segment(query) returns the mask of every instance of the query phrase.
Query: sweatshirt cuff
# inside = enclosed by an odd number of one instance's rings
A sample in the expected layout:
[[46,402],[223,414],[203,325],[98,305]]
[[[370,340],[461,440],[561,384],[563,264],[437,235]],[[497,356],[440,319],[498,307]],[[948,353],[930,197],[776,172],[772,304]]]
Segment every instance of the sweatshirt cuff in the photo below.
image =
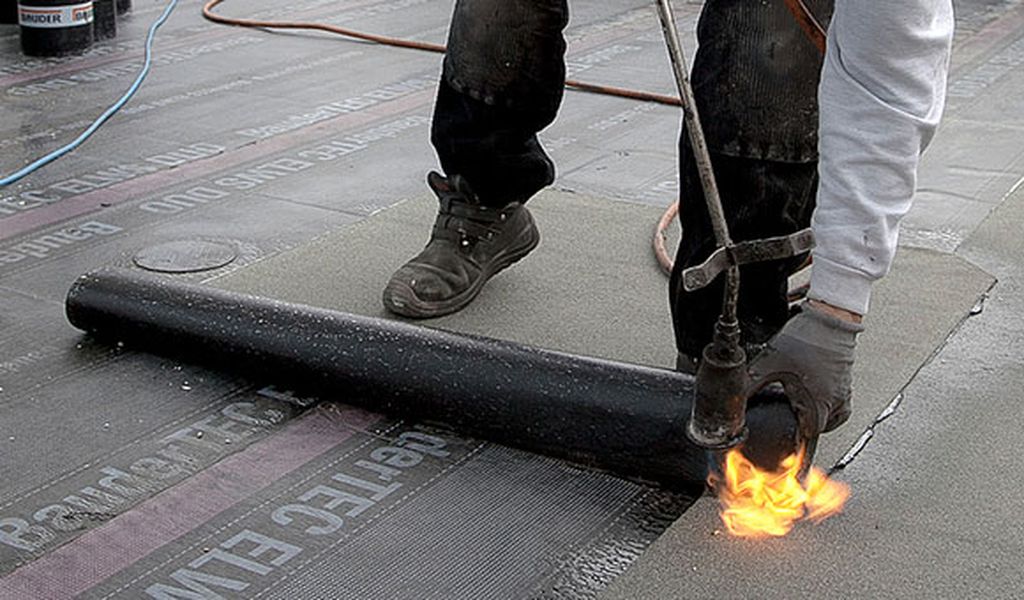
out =
[[808,297],[847,310],[863,315],[867,314],[869,308],[871,291],[874,279],[860,271],[845,266],[816,255],[813,262],[810,286]]

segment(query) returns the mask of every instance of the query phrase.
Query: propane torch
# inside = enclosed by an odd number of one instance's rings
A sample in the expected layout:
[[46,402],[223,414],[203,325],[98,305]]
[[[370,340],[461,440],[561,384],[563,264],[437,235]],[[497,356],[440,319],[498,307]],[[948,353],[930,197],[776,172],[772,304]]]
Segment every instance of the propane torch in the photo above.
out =
[[682,102],[685,125],[694,156],[717,245],[716,249],[704,263],[687,269],[681,274],[685,291],[694,291],[708,285],[724,272],[725,288],[721,313],[715,325],[712,341],[704,348],[696,376],[695,397],[686,433],[690,440],[702,447],[714,450],[724,450],[740,444],[747,437],[746,416],[747,396],[750,386],[746,354],[741,343],[741,331],[737,313],[741,265],[793,256],[810,250],[813,246],[813,234],[809,228],[790,235],[736,243],[731,238],[713,171],[710,155],[700,120],[673,11],[669,0],[657,0],[657,7],[676,83]]

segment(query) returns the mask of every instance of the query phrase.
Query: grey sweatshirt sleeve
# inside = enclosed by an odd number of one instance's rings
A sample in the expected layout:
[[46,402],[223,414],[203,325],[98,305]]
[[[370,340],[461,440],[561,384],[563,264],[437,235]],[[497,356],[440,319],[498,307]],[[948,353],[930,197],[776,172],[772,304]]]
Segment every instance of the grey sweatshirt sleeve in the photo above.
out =
[[811,224],[817,238],[809,297],[862,314],[868,311],[872,283],[887,274],[896,251],[899,223],[910,207],[915,190],[920,155],[931,139],[942,114],[954,23],[951,0],[838,0],[831,24],[820,86],[819,161],[820,182],[816,210]]

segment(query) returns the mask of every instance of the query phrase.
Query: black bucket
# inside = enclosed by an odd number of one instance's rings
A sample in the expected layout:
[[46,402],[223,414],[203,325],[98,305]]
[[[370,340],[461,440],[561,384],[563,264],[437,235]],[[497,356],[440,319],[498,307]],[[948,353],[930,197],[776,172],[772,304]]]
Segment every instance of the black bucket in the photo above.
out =
[[18,24],[18,4],[17,0],[0,0],[0,25],[5,24]]
[[31,56],[57,56],[84,51],[90,47],[94,38],[93,23],[94,19],[92,0],[20,0],[18,7],[21,30],[21,43],[24,54]]
[[132,7],[132,3],[131,0],[116,0],[116,11],[118,15],[123,15],[130,11]]
[[114,38],[117,32],[116,19],[116,8],[115,4],[116,0],[93,0],[94,8],[94,37],[96,41]]

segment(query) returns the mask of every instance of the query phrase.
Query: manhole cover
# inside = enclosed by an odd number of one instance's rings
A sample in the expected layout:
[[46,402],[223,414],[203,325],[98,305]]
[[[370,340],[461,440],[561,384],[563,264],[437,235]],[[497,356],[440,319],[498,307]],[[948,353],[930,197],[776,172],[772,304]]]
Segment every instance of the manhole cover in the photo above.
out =
[[139,267],[151,271],[169,273],[188,273],[214,269],[225,266],[235,260],[238,254],[234,247],[226,243],[192,240],[174,241],[147,247],[135,254],[132,261]]

